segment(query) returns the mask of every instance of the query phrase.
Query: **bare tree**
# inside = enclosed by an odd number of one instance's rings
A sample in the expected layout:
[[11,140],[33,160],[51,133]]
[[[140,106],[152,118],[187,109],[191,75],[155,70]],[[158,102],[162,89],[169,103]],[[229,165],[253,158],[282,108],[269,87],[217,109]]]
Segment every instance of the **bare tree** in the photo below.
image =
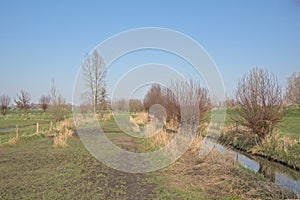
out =
[[105,83],[104,83],[101,88],[100,97],[100,110],[107,110],[107,94],[106,87]]
[[143,102],[145,110],[148,112],[149,112],[150,107],[155,104],[162,104],[162,89],[160,85],[158,84],[153,84],[150,89],[147,93],[144,98],[144,102]]
[[289,103],[296,104],[300,105],[300,72],[295,72],[287,79],[288,85],[286,91],[286,98]]
[[5,95],[3,95],[0,97],[1,109],[2,115],[6,115],[8,107],[10,103],[10,99],[11,100],[9,96]]
[[249,129],[251,133],[257,135],[261,141],[268,134],[272,131],[276,123],[280,121],[283,115],[284,110],[281,89],[276,77],[271,73],[270,74],[267,70],[263,70],[258,68],[254,68],[247,74],[239,80],[236,91],[236,101],[237,109],[236,107],[237,116],[232,116],[233,120],[240,124]]
[[65,100],[59,92],[59,91],[55,85],[54,80],[52,80],[52,83],[50,91],[50,101],[51,105],[50,106],[50,110],[52,114],[52,116],[55,121],[59,121],[63,119],[66,112],[66,102]]
[[[170,88],[163,88],[157,84],[152,85],[152,86],[146,95],[144,99],[144,106],[145,110],[149,112],[150,107],[155,104],[159,104],[165,108],[167,116],[167,122],[174,121],[181,122],[181,119],[187,120],[194,120],[194,121],[203,119],[203,118],[207,111],[211,108],[211,104],[208,91],[199,84],[192,80],[187,81],[172,81]],[[181,115],[184,114],[184,116]]]
[[27,110],[30,109],[30,101],[31,101],[29,93],[23,90],[21,90],[19,95],[18,93],[17,96],[15,99],[16,106],[20,109],[25,111],[26,114],[27,112]]
[[50,95],[42,95],[39,100],[40,105],[44,112],[46,112],[47,108],[48,109],[50,102]]
[[180,111],[180,105],[178,101],[176,96],[170,88],[164,88],[163,90],[162,97],[163,101],[162,103],[165,108],[167,116],[166,121],[169,122],[172,120],[175,121],[180,121],[181,112]]
[[[188,80],[190,81],[180,81],[174,82],[171,84],[171,88],[175,96],[176,101],[175,106],[177,110],[176,112],[177,114],[177,118],[180,122],[182,119],[187,120],[191,120],[200,122],[204,117],[207,112],[211,107],[211,103],[208,91],[206,88],[201,87],[200,83],[198,83],[192,80]],[[195,112],[197,111],[198,113]]]
[[102,107],[105,105],[106,101],[106,95],[107,97],[106,90],[105,80],[106,74],[106,69],[105,64],[102,58],[97,50],[94,50],[91,55],[88,56],[82,66],[84,79],[85,79],[88,90],[89,98],[93,107],[95,113],[97,109],[99,104],[100,102]]

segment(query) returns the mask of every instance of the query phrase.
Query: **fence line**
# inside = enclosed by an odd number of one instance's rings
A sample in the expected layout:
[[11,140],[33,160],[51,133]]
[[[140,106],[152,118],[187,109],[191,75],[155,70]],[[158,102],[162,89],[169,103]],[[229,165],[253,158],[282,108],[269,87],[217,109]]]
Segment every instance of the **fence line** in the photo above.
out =
[[28,127],[34,126],[36,127],[36,131],[34,132],[38,133],[40,130],[41,125],[50,124],[49,130],[52,131],[53,129],[53,122],[51,121],[49,122],[39,122],[32,124],[18,125],[18,123],[15,127],[11,127],[1,128],[0,131],[0,135],[4,135],[10,133],[15,130],[16,132],[16,136],[18,136],[18,135],[20,131],[20,130],[24,129]]

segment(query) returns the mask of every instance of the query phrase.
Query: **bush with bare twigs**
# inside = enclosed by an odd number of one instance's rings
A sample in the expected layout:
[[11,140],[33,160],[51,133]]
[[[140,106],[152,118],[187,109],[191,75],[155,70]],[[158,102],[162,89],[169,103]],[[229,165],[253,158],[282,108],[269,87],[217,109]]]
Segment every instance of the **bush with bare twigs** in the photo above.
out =
[[[177,129],[182,119],[187,120],[199,120],[200,123],[204,116],[211,107],[211,103],[208,91],[206,88],[201,87],[201,85],[192,80],[187,81],[171,82],[170,88],[164,88],[157,84],[154,84],[147,93],[144,99],[144,105],[145,109],[148,113],[152,105],[159,104],[164,108],[166,112],[166,120],[167,124],[172,123],[173,128]],[[155,117],[159,119],[161,118],[161,114],[157,113]]]
[[288,103],[294,104],[298,105],[299,108],[300,104],[300,72],[295,72],[289,77],[288,77],[287,81],[288,85],[286,89],[286,96],[285,96]]
[[2,115],[6,115],[8,108],[8,107],[10,103],[10,97],[6,95],[1,95],[0,100],[0,106],[2,114]]
[[233,115],[232,119],[237,123],[248,128],[252,134],[257,135],[261,141],[272,131],[274,127],[281,119],[284,113],[284,109],[282,97],[281,88],[279,84],[275,75],[267,71],[258,68],[254,68],[247,74],[239,80],[236,91],[236,103],[237,107],[235,111],[236,111],[237,115]]
[[28,109],[29,110],[31,106],[30,100],[31,101],[29,93],[24,90],[21,90],[19,95],[18,93],[16,99],[15,97],[15,102],[18,109],[26,111],[25,112],[26,114]]

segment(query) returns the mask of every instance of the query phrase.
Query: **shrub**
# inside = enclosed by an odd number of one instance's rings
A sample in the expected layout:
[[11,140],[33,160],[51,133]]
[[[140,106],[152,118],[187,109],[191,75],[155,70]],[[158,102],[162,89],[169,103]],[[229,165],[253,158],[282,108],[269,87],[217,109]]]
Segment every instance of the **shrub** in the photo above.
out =
[[277,79],[273,74],[258,68],[253,69],[241,79],[239,80],[236,92],[236,104],[237,106],[236,111],[237,115],[233,115],[232,119],[239,124],[248,128],[252,134],[257,135],[261,141],[272,131],[274,127],[281,119],[284,113],[283,101],[282,99],[281,88],[278,83]]

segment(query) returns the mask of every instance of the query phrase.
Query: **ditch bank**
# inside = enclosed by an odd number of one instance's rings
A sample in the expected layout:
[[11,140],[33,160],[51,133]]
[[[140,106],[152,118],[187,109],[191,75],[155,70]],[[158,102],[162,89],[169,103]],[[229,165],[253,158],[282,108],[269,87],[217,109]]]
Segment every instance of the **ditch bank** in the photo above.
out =
[[208,138],[205,140],[204,144],[211,148],[215,149],[222,154],[227,154],[246,168],[256,173],[262,174],[262,175],[278,185],[291,191],[300,196],[300,175],[299,171],[279,162],[268,159],[260,155],[259,156],[248,153],[242,149],[233,149],[232,146],[226,147],[222,144],[214,142]]

